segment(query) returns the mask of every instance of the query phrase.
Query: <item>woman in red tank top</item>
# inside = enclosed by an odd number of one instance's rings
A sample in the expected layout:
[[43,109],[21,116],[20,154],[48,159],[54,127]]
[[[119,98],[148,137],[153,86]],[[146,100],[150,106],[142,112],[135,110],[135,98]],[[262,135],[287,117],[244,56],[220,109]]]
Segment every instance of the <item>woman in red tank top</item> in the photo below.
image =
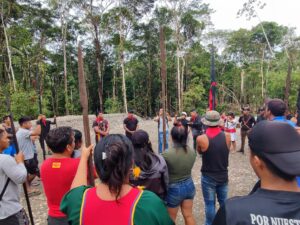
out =
[[74,179],[70,192],[66,194],[61,204],[61,209],[68,217],[69,222],[73,225],[98,225],[102,224],[115,225],[141,225],[146,223],[148,225],[173,225],[174,223],[170,218],[162,201],[154,193],[147,191],[143,191],[132,187],[129,183],[129,177],[132,170],[133,158],[133,147],[128,138],[123,135],[116,134],[107,136],[98,143],[94,151],[94,158],[95,166],[101,182],[98,186],[93,188],[87,187],[87,179],[85,174],[87,173],[87,163],[92,147],[87,149],[83,149],[81,158],[77,173]]

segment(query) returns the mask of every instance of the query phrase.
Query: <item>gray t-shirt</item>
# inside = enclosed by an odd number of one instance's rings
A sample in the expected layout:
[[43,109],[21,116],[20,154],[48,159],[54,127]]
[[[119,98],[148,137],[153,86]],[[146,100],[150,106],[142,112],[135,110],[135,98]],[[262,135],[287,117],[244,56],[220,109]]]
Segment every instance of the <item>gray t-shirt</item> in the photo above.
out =
[[0,203],[0,220],[6,218],[15,214],[23,208],[20,203],[18,184],[22,184],[26,181],[27,173],[26,169],[23,163],[17,164],[14,158],[8,155],[0,154],[0,191],[1,193],[9,176],[10,180],[4,195]]
[[20,127],[16,134],[17,140],[19,145],[20,151],[22,151],[24,155],[26,161],[27,160],[34,158],[35,148],[35,147],[30,137],[31,135],[31,131],[27,129],[21,128]]

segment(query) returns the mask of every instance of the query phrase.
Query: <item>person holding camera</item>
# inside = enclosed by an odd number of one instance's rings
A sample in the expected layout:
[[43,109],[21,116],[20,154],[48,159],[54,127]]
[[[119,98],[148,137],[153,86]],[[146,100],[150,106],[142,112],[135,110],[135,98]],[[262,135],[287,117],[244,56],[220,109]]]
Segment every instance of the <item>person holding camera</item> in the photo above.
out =
[[176,126],[180,126],[184,127],[186,133],[188,134],[189,132],[188,125],[189,121],[187,119],[187,114],[186,112],[182,112],[181,115],[181,117],[178,117],[177,114],[175,116],[173,125]]

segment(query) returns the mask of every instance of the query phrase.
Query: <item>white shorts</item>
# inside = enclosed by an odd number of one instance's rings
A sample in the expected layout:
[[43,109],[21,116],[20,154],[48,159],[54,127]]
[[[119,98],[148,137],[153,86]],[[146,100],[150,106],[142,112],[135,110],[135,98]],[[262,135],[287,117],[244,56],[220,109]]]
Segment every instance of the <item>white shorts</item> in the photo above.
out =
[[230,133],[231,139],[232,142],[236,141],[236,133]]

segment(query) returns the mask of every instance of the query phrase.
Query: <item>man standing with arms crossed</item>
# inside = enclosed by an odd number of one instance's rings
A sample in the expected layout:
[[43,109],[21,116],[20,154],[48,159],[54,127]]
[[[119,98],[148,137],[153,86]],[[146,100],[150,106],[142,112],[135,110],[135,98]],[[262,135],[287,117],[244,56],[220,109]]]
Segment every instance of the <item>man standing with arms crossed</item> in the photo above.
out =
[[128,114],[127,118],[124,119],[123,124],[124,124],[123,126],[125,131],[125,135],[131,140],[132,140],[132,136],[135,131],[138,130],[139,126],[138,125],[139,121],[138,120],[134,115],[132,110],[131,109],[128,113]]
[[93,123],[93,126],[92,126],[95,132],[95,140],[97,144],[102,138],[103,138],[109,134],[109,124],[107,120],[105,118],[104,120],[103,113],[101,112],[99,112],[96,119]]

